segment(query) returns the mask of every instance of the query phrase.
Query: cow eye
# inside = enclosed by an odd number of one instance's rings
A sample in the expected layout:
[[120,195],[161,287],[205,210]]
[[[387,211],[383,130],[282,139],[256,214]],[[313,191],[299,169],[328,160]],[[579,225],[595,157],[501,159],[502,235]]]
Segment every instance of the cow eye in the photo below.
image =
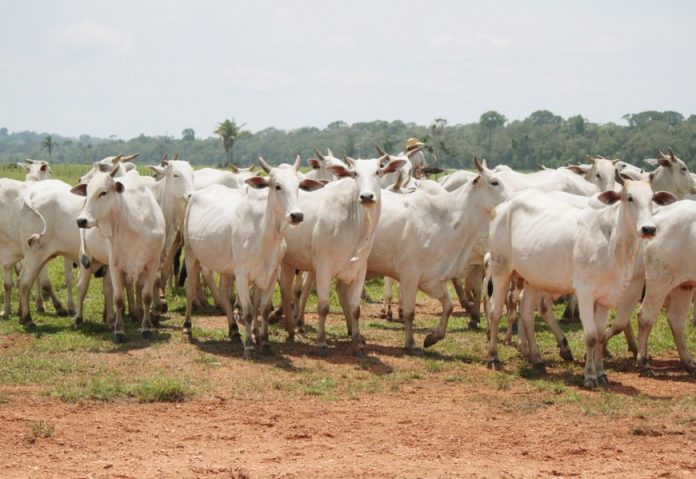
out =
[[500,185],[498,184],[500,183],[496,180],[495,180],[491,182],[491,185],[496,186]]
[[627,199],[628,202],[633,202],[633,197],[629,195]]
[[598,179],[602,178],[601,177],[599,173],[597,174],[596,175],[597,180]]
[[685,168],[684,166],[681,170],[682,172],[686,172],[687,170],[686,166]]
[[280,185],[276,185],[275,188],[276,192],[277,191],[281,190],[281,186]]
[[107,193],[108,192],[104,191],[102,192],[97,196],[100,198],[106,195]]
[[175,178],[179,178],[179,175],[178,174],[174,174],[173,177]]

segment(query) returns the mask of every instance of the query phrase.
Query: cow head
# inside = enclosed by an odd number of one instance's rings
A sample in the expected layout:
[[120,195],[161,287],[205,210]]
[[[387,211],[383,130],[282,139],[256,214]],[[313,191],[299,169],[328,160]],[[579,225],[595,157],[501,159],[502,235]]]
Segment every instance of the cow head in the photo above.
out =
[[610,160],[601,156],[593,156],[587,155],[586,159],[590,166],[589,170],[585,174],[586,180],[598,186],[600,191],[615,190],[615,176],[616,168],[614,163]]
[[166,195],[178,201],[188,201],[191,195],[194,191],[193,177],[194,173],[193,169],[187,161],[177,160],[163,160],[159,166],[151,165],[149,167],[164,183],[165,189],[167,190]]
[[474,157],[474,164],[479,174],[471,181],[471,187],[478,199],[478,205],[486,211],[491,211],[499,204],[506,200],[511,194],[497,173],[487,167],[485,160],[481,161],[478,157]]
[[254,176],[245,180],[248,185],[257,189],[267,188],[269,205],[277,216],[284,218],[291,224],[298,224],[303,221],[304,215],[299,205],[298,192],[300,188],[306,191],[311,191],[321,188],[324,184],[318,181],[310,179],[301,179],[298,175],[301,159],[298,154],[294,165],[282,164],[277,167],[271,167],[263,158],[259,158],[259,162],[264,171],[268,172],[268,177]]
[[[381,189],[379,179],[386,174],[391,173],[396,171],[409,161],[404,158],[390,158],[366,159],[356,160],[349,157],[345,157],[347,166],[336,164],[328,165],[327,170],[338,178],[351,178],[356,182],[358,198],[363,206],[371,206],[379,202]],[[388,159],[390,160],[383,166],[381,166],[382,162]]]
[[598,199],[605,204],[613,204],[621,201],[625,217],[629,224],[636,225],[636,234],[644,239],[655,235],[657,231],[656,225],[653,220],[652,209],[652,203],[654,202],[659,205],[667,205],[677,201],[677,197],[673,194],[665,191],[654,192],[647,181],[635,181],[624,178],[621,174],[617,172],[615,179],[622,187],[620,192],[610,191],[606,191],[599,194]]
[[125,185],[120,181],[116,175],[119,169],[117,165],[108,173],[100,172],[96,173],[88,183],[81,183],[72,188],[71,192],[78,195],[87,197],[82,210],[77,219],[77,224],[79,228],[91,228],[97,226],[102,236],[111,237],[111,220],[115,210],[120,202],[120,196],[125,192]]
[[17,163],[18,166],[23,169],[27,172],[26,177],[27,180],[31,180],[38,181],[46,179],[50,177],[51,170],[49,163],[45,161],[37,160],[25,159],[24,163]]
[[696,194],[696,186],[689,172],[686,164],[674,154],[670,147],[668,155],[658,149],[658,159],[645,160],[650,164],[657,166],[656,170],[650,173],[649,178],[653,189],[658,190],[665,190],[674,193],[678,198],[682,198],[688,194]]

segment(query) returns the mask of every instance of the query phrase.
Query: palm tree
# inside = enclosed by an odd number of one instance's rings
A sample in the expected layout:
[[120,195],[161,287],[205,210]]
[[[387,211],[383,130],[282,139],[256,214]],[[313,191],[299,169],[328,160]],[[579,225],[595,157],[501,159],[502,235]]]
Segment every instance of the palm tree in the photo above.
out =
[[237,125],[234,118],[231,120],[227,119],[220,123],[214,133],[220,136],[222,140],[226,155],[225,167],[233,164],[233,149],[235,141],[240,138],[251,134],[247,131],[241,129],[246,124]]
[[56,145],[53,141],[52,136],[53,135],[47,135],[44,139],[41,145],[41,149],[46,149],[48,152],[48,158],[50,162],[53,149]]

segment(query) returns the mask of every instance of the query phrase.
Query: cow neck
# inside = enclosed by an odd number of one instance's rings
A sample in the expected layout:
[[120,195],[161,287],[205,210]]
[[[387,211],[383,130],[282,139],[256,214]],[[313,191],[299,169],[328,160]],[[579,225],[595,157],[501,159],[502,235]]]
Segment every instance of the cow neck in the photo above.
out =
[[349,222],[356,226],[356,231],[358,231],[358,239],[356,247],[351,256],[351,261],[362,259],[366,260],[371,250],[372,241],[374,237],[373,233],[379,220],[381,212],[381,189],[376,189],[376,204],[367,207],[362,205],[359,196],[359,189],[356,181],[352,181],[352,197]]
[[[276,213],[274,204],[276,200],[269,189],[268,196],[260,224],[260,236],[258,244],[261,251],[267,251],[273,245],[279,244],[284,235],[285,228],[287,227],[287,222],[283,216]],[[247,198],[250,207],[253,208],[253,200],[251,198]]]
[[601,210],[600,219],[600,228],[606,228],[610,231],[608,257],[613,264],[623,266],[625,273],[630,273],[629,269],[637,252],[640,245],[640,238],[635,234],[636,226],[635,221],[631,220],[627,212],[625,202],[622,200]]
[[454,232],[452,240],[461,246],[459,257],[459,262],[452,262],[453,269],[463,259],[467,262],[481,231],[487,231],[488,219],[491,213],[483,208],[473,208],[472,206],[476,204],[475,197],[475,186],[471,180],[454,191],[444,196],[446,197],[438,202],[441,208],[445,209],[448,220]]
[[124,196],[129,193],[126,192],[114,195],[117,199],[117,206],[108,221],[111,225],[112,235],[111,240],[122,238],[128,241],[132,241],[132,239],[141,235],[144,228],[146,228],[146,219],[142,209],[138,208],[137,203],[142,198],[131,198],[131,202]]

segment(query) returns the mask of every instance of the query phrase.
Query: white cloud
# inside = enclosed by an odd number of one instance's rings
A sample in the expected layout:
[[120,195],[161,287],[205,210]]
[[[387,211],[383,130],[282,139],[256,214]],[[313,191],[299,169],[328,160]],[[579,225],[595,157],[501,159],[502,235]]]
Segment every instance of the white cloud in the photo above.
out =
[[481,32],[458,32],[457,34],[447,33],[440,34],[432,38],[429,42],[430,47],[437,52],[456,57],[470,59],[497,56],[513,49],[519,48],[521,45],[512,43],[508,40],[504,38]]
[[234,64],[223,68],[222,72],[224,77],[227,81],[235,86],[252,90],[263,91],[269,91],[286,88],[294,84],[296,80],[296,76],[289,72],[283,70],[266,68],[261,66],[238,64]]
[[132,49],[134,41],[134,36],[131,32],[114,28],[94,20],[86,20],[80,22],[69,24],[58,31],[57,36],[57,40],[62,44],[75,47],[92,49],[105,50],[121,55],[125,55]]

